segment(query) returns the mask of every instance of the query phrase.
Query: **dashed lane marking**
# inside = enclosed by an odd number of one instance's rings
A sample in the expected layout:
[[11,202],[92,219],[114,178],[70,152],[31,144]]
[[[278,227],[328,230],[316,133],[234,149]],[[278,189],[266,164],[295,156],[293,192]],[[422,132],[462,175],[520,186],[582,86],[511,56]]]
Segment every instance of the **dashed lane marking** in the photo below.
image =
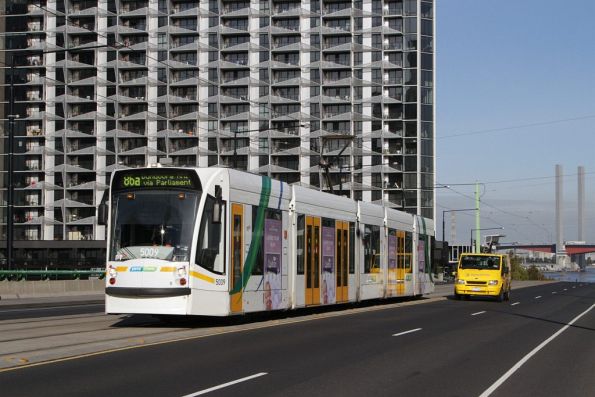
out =
[[537,296],[533,299],[539,299],[543,296]]
[[485,311],[479,311],[481,312],[472,313],[471,316],[474,316],[479,315],[487,312]]
[[395,334],[391,335],[394,336],[399,336],[415,332],[422,330],[422,328],[416,328],[411,330],[405,331]]
[[512,303],[511,306],[515,306],[520,304],[520,302],[514,302],[516,303]]
[[240,383],[253,379],[267,375],[266,371],[232,381],[219,385],[206,389],[198,391],[194,393],[188,394],[182,397],[193,397],[209,393],[210,392],[221,389]]

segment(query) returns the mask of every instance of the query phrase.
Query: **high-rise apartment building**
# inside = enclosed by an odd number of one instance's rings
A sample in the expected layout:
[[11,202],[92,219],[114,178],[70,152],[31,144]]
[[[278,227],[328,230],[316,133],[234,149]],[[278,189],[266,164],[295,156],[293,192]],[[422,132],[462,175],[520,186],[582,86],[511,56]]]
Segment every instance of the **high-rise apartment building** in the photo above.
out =
[[95,213],[114,169],[143,166],[168,159],[174,166],[231,166],[290,182],[330,190],[362,200],[375,202],[434,218],[434,0],[13,0],[0,4],[0,117],[2,125],[2,239],[6,241],[9,114],[15,115],[14,128],[13,212],[15,263],[40,260],[57,263],[66,260],[101,263],[106,228],[97,225]]

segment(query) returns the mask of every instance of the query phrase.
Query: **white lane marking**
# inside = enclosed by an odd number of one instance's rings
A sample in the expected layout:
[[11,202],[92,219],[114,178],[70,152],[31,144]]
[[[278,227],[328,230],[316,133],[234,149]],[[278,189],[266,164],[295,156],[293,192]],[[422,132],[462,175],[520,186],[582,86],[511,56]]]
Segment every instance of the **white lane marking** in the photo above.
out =
[[485,311],[479,311],[481,312],[472,313],[471,316],[479,315],[487,312]]
[[572,287],[573,289],[577,287],[575,286]]
[[264,372],[263,372],[256,374],[246,377],[232,381],[216,386],[183,396],[184,397],[192,397],[205,394],[210,392],[224,388],[233,385],[250,380],[256,378],[266,375],[268,374]]
[[533,299],[539,299],[543,296],[537,296]]
[[563,288],[563,291],[567,291],[566,287],[564,290]]
[[520,302],[514,302],[516,303],[512,303],[511,306],[514,306],[520,304]]
[[418,328],[414,329],[402,332],[395,334],[391,335],[394,336],[399,336],[415,332],[422,330],[422,328]]
[[550,292],[553,294],[554,294],[558,293],[555,291]]
[[544,341],[530,352],[526,355],[503,375],[493,384],[478,397],[487,397],[490,395],[511,376],[534,355],[549,343],[571,326],[583,316],[593,309],[595,306],[595,302],[586,310],[577,316],[573,319],[566,325],[559,330],[554,334]]

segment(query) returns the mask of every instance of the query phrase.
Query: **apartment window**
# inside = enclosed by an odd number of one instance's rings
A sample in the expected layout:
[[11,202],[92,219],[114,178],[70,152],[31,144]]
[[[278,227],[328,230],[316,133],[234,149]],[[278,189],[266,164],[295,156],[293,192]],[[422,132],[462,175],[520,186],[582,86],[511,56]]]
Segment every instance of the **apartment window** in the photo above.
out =
[[158,48],[166,48],[168,47],[167,36],[165,33],[159,33],[158,36]]
[[216,34],[210,33],[208,37],[209,45],[210,46],[214,48],[218,48],[219,47],[218,40],[218,35]]
[[421,38],[421,51],[431,53],[433,52],[433,37],[423,36]]
[[260,104],[259,111],[259,117],[262,118],[269,118],[270,116],[270,110],[267,104]]
[[269,35],[267,34],[260,34],[260,38],[259,36],[260,42],[260,46],[267,48],[269,48],[269,43],[270,45],[269,39]]
[[424,18],[433,18],[433,7],[432,3],[426,2],[422,2],[421,5],[421,16]]
[[267,82],[269,79],[269,73],[268,69],[264,68],[260,68],[262,69],[259,69],[259,80],[265,82]]

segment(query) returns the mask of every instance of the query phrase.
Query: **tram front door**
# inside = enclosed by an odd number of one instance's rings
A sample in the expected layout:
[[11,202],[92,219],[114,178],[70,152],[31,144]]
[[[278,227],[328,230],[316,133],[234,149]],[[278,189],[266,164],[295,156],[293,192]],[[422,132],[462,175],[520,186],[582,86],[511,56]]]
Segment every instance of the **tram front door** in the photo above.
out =
[[[231,247],[231,253],[230,286],[232,290],[237,285],[242,283],[243,253],[243,206],[240,204],[232,204]],[[243,300],[242,289],[230,296],[230,308],[232,313],[237,313],[242,312],[243,308],[242,301]]]
[[305,292],[305,305],[316,305],[320,304],[320,237],[321,223],[320,218],[306,216],[306,235],[305,239],[306,243],[305,270],[306,285]]

